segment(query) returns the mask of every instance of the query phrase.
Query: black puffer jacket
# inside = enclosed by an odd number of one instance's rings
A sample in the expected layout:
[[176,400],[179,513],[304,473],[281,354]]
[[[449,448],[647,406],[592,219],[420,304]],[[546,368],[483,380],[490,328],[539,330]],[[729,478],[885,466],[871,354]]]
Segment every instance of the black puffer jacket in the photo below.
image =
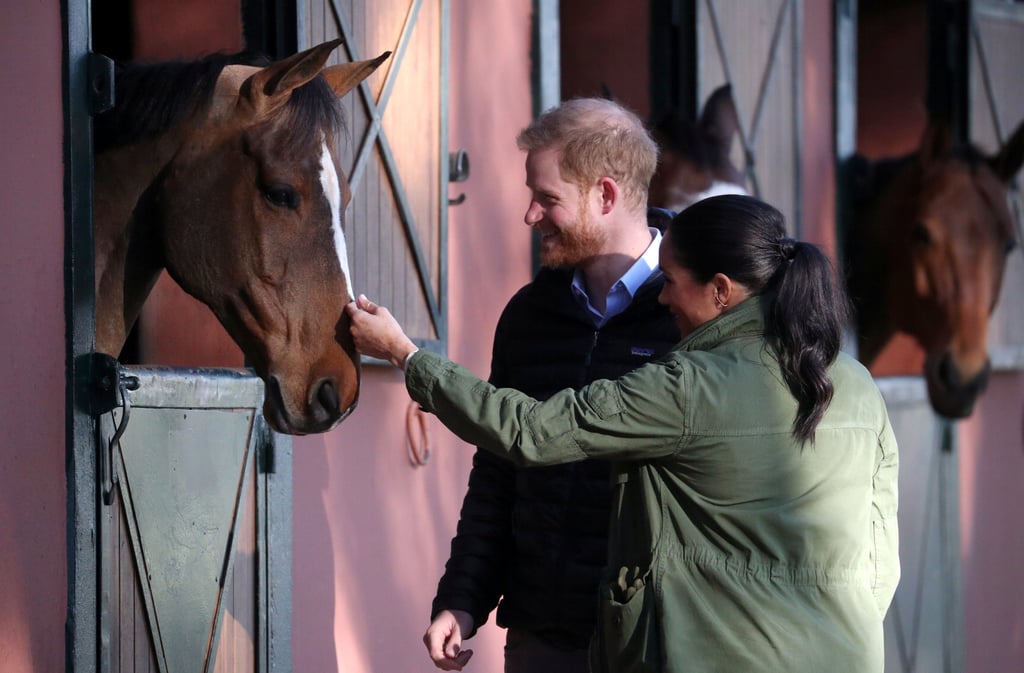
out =
[[[585,647],[595,624],[598,583],[605,560],[610,499],[609,463],[596,461],[523,469],[479,449],[476,453],[450,558],[433,604],[432,616],[444,609],[459,609],[471,613],[478,628],[498,603],[498,625],[530,631],[559,647]],[[513,387],[542,400],[565,387],[578,388],[593,380],[617,377],[664,354],[679,341],[678,331],[672,315],[656,301],[663,282],[660,275],[641,286],[628,309],[597,329],[572,294],[572,270],[542,268],[532,283],[520,290],[507,304],[496,329],[490,381],[498,386]]]

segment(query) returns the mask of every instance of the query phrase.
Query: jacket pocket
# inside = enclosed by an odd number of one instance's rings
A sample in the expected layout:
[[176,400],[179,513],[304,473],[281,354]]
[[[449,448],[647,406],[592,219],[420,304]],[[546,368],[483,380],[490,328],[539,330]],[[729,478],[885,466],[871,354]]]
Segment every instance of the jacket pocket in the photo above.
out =
[[638,587],[624,602],[618,599],[624,598],[618,580],[602,584],[597,631],[591,643],[589,655],[592,673],[661,673],[661,656],[653,589],[645,584]]

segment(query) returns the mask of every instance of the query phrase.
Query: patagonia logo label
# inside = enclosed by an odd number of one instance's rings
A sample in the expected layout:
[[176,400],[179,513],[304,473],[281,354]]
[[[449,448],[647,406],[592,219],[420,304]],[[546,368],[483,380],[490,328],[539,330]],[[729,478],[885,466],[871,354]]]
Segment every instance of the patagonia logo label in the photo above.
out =
[[631,355],[641,357],[653,357],[655,353],[654,349],[650,348],[646,348],[637,346],[631,346]]

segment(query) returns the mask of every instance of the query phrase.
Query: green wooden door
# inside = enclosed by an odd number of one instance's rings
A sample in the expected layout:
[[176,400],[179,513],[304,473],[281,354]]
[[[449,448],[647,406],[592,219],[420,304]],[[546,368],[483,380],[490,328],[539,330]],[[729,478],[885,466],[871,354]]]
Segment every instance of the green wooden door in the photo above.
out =
[[447,223],[449,166],[447,141],[447,48],[448,0],[300,0],[297,13],[300,50],[340,36],[346,43],[333,54],[331,63],[365,59],[390,50],[392,57],[342,102],[350,132],[337,149],[353,195],[345,217],[355,292],[362,292],[388,306],[419,346],[444,351],[447,341]]
[[126,367],[119,376],[129,389],[120,392],[117,406],[100,417],[97,440],[100,463],[100,670],[122,673],[190,673],[290,671],[290,439],[271,433],[261,415],[263,384],[257,377],[242,371]]

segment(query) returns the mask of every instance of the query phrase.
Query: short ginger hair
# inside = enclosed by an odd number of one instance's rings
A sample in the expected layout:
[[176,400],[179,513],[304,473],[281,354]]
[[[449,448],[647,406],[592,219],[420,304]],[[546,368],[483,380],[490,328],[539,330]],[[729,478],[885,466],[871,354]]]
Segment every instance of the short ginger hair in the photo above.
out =
[[519,149],[527,152],[556,148],[560,153],[559,167],[564,180],[576,184],[582,191],[603,177],[612,177],[623,192],[625,202],[633,211],[644,212],[647,204],[647,192],[658,161],[658,148],[644,124],[636,114],[616,102],[601,98],[574,98],[546,111],[520,132],[516,140]]

